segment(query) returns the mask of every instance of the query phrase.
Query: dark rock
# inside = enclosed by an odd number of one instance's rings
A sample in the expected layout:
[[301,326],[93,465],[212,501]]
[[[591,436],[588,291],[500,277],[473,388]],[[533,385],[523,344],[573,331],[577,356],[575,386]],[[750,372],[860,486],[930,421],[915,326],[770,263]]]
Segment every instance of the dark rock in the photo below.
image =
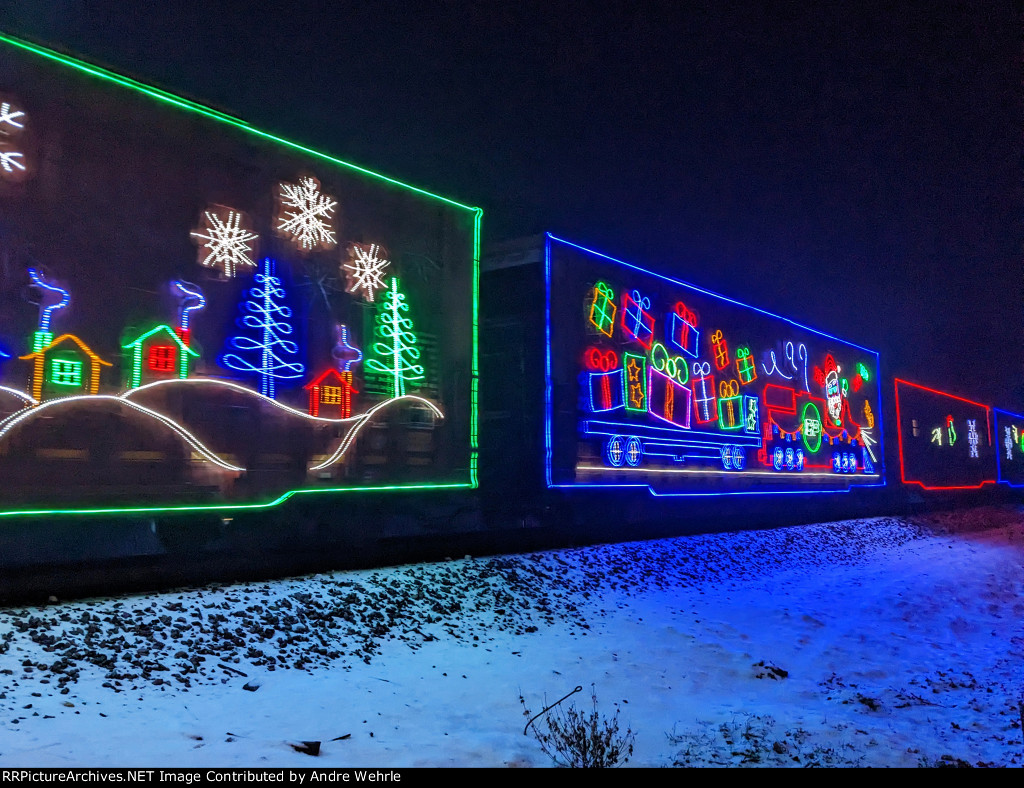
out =
[[302,741],[299,743],[290,743],[290,746],[297,752],[313,756],[319,756],[321,741]]

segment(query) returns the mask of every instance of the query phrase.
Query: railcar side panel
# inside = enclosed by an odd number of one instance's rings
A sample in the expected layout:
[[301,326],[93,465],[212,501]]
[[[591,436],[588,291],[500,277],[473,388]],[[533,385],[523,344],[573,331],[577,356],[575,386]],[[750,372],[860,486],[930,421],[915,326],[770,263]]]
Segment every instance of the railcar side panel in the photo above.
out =
[[614,487],[646,489],[655,496],[817,492],[836,492],[885,484],[878,353],[694,286],[549,236],[546,247],[547,319],[546,466],[548,487]]
[[[231,116],[24,42],[0,40],[0,508],[5,516],[208,512],[267,508],[315,494],[472,488],[476,484],[477,292],[480,211],[276,137]],[[344,521],[346,504],[340,503],[333,516]]]
[[979,489],[997,482],[997,462],[993,438],[993,410],[989,406],[951,394],[896,378],[894,383],[901,479],[903,483],[931,491]]

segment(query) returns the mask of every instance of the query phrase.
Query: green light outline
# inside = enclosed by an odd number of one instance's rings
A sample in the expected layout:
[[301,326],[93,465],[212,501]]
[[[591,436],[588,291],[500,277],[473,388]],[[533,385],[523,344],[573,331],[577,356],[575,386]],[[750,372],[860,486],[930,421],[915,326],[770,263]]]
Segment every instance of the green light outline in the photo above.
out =
[[122,345],[122,349],[126,349],[142,342],[163,328],[179,346],[182,349],[193,356],[198,358],[199,354],[185,345],[169,326],[164,323],[153,328],[141,335],[135,341]]
[[[79,360],[56,357],[50,358],[50,372],[48,380],[51,384],[56,385],[74,387],[79,388],[83,386],[82,373],[82,369],[83,363]],[[58,372],[54,369],[57,364],[73,365],[73,373]],[[71,373],[75,379],[72,383],[61,380],[57,380],[58,376],[63,376]]]
[[[667,347],[659,341],[655,340],[650,351],[650,364],[656,371],[673,380],[681,386],[685,386],[689,381],[690,369],[685,357],[678,355],[670,356]],[[661,367],[658,367],[655,358],[655,353],[659,347],[663,353],[665,360]],[[670,374],[668,368],[670,363],[676,370],[676,374]],[[684,379],[680,380],[680,361],[682,361],[681,369],[684,375]]]
[[251,126],[248,122],[158,88],[152,87],[125,76],[0,32],[0,41],[4,42],[83,72],[147,95],[157,100],[236,127],[255,136],[275,142],[285,147],[302,152],[371,177],[444,202],[468,211],[478,211],[482,209],[470,206],[397,180]]
[[[724,431],[745,430],[746,422],[746,415],[745,411],[741,419],[737,415],[742,408],[744,395],[738,393],[736,396],[724,397],[719,396],[717,399],[718,415],[718,427]],[[723,408],[723,402],[734,402],[733,412],[736,422],[733,426],[725,426],[723,422],[724,415]],[[735,406],[735,400],[739,400],[740,408]]]
[[440,484],[408,485],[393,485],[292,490],[282,494],[272,501],[246,504],[221,504],[209,506],[196,505],[184,506],[118,507],[91,509],[65,509],[6,511],[0,511],[0,518],[43,515],[79,515],[178,512],[189,512],[237,511],[272,508],[297,495],[316,493],[367,492],[433,489],[463,489],[472,487],[467,483],[444,483]]
[[457,483],[304,489],[288,491],[272,501],[252,504],[218,504],[210,506],[173,506],[84,509],[41,509],[18,511],[0,511],[0,518],[42,515],[85,515],[198,511],[207,512],[272,508],[297,495],[313,493],[372,492],[433,489],[477,489],[479,448],[478,436],[479,358],[479,296],[482,208],[471,206],[411,185],[251,126],[248,122],[174,94],[0,31],[0,41],[98,78],[136,91],[156,100],[237,128],[252,135],[372,178],[473,213],[472,299],[470,409],[470,479],[468,483]]
[[[614,332],[614,320],[617,307],[614,301],[614,290],[602,280],[598,280],[592,289],[595,294],[594,300],[591,304],[588,316],[591,324],[596,327],[598,331],[608,337],[612,337]],[[600,312],[601,317],[608,317],[609,330],[605,331],[601,324],[594,319],[594,315],[598,308],[598,299],[606,293],[610,294],[606,296],[607,302],[611,309],[610,315],[602,308]]]
[[479,487],[478,476],[479,443],[478,430],[479,366],[479,291],[480,273],[482,209],[475,208],[472,286],[473,301],[472,312],[471,391],[470,436],[470,485],[473,490]]
[[[622,360],[622,367],[624,371],[623,380],[623,388],[624,404],[625,410],[633,412],[649,412],[649,393],[647,389],[647,370],[648,360],[646,355],[632,353],[624,350]],[[641,370],[639,374],[639,382],[642,386],[644,403],[643,407],[633,407],[630,405],[629,392],[629,384],[628,359],[638,359],[641,363]]]
[[[161,324],[144,333],[132,342],[122,345],[123,351],[133,347],[133,365],[130,388],[134,389],[140,386],[143,374],[142,369],[142,345],[145,340],[162,329],[166,331],[182,350],[199,359],[199,354],[191,349],[181,341],[180,337],[166,324]],[[180,378],[186,378],[188,364],[187,355],[179,355],[178,372]],[[183,367],[186,374],[181,374]]]
[[[822,416],[817,407],[813,402],[806,402],[801,414],[801,435],[802,441],[805,447],[811,454],[815,454],[820,450],[822,443],[823,423]],[[813,408],[818,417],[819,431],[817,438],[817,445],[812,449],[809,443],[806,434],[803,433],[803,424],[807,421],[806,416],[808,408]]]
[[49,331],[45,331],[37,330],[33,336],[32,353],[38,352],[51,344],[54,338],[54,334]]

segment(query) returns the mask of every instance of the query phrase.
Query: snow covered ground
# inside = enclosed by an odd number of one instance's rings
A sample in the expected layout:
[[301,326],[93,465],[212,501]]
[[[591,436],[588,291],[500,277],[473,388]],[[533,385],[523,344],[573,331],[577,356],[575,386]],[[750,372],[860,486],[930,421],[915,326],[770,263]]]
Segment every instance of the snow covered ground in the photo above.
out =
[[[630,766],[715,765],[915,766],[963,763],[1007,766],[1024,764],[1021,724],[1024,683],[1024,510],[987,509],[917,522],[886,518],[417,565],[26,608],[0,610],[0,766],[475,766],[551,766],[533,735],[524,735],[524,705],[534,713],[579,685],[585,689],[565,702],[589,712],[594,691],[600,712],[636,734]],[[321,742],[318,756],[297,751],[303,741]]]

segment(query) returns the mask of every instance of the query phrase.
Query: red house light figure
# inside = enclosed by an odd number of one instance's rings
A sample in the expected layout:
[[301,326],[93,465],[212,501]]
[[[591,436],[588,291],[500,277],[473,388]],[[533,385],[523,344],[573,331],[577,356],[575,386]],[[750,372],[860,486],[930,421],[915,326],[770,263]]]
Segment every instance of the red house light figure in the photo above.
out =
[[319,376],[304,386],[309,392],[309,415],[314,416],[321,416],[321,406],[337,406],[339,418],[350,418],[352,411],[352,394],[359,392],[353,388],[351,380],[351,372],[342,373],[332,368],[326,370]]
[[[331,354],[340,369],[329,369],[303,387],[309,391],[309,415],[319,416],[321,405],[338,406],[339,418],[349,418],[352,413],[352,394],[359,393],[353,386],[353,374],[350,367],[363,359],[363,352],[349,342],[349,332],[346,325],[339,323],[336,327],[336,342]],[[327,378],[332,375],[336,379],[328,382]]]

